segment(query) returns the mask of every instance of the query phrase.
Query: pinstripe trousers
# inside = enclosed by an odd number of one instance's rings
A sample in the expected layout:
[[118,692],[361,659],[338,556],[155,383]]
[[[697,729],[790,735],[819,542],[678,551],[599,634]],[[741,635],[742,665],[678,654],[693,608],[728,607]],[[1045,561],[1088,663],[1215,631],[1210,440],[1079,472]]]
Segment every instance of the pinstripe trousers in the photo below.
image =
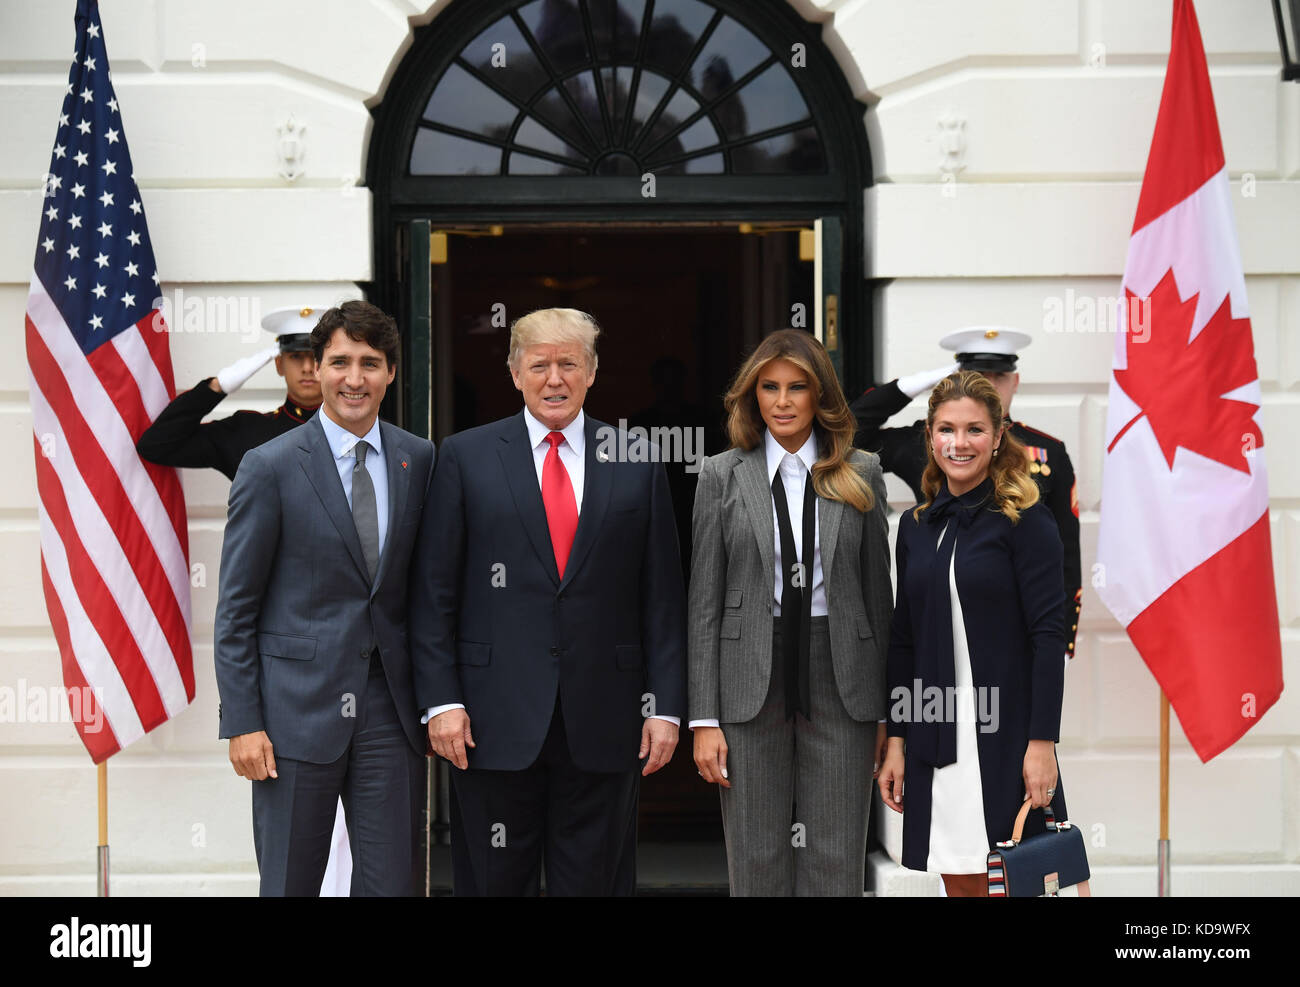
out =
[[731,789],[719,788],[732,896],[862,896],[876,722],[855,722],[846,712],[838,692],[831,660],[828,617],[813,617],[810,638],[810,718],[786,719],[780,627],[774,624],[772,676],[765,704],[755,718],[743,723],[721,723],[728,748],[727,765]]

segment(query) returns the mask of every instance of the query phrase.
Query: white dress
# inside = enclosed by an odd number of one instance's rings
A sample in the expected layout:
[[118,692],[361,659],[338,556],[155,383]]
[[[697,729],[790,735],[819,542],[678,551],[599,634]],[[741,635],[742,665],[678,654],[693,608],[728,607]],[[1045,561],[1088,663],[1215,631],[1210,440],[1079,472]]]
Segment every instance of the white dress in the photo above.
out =
[[961,605],[955,579],[955,543],[948,573],[955,672],[955,700],[957,761],[932,771],[930,837],[927,871],[952,874],[972,874],[986,872],[989,843],[985,825],[981,776],[977,750],[975,693]]
[[352,860],[343,804],[341,796],[337,806],[335,823],[331,841],[330,851],[320,893],[320,897],[350,897]]

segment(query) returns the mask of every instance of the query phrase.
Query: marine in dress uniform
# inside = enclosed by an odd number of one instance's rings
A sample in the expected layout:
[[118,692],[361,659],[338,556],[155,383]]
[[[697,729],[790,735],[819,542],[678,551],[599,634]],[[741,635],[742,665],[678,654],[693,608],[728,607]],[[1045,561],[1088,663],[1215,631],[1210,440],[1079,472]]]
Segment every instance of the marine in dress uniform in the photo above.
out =
[[[854,446],[879,454],[882,469],[899,477],[908,485],[919,503],[922,499],[921,478],[927,463],[923,420],[901,427],[885,427],[884,422],[956,369],[984,372],[997,386],[1002,376],[1004,413],[1010,410],[1010,398],[1019,382],[1017,367],[1018,352],[1030,344],[1033,338],[1019,330],[990,326],[975,326],[951,332],[940,340],[940,347],[956,352],[958,363],[904,377],[868,389],[849,405],[859,424]],[[1063,441],[1018,421],[1010,422],[1010,431],[1028,449],[1031,475],[1039,487],[1040,497],[1055,519],[1064,548],[1065,616],[1066,653],[1073,656],[1080,612],[1082,583],[1078,505],[1075,472]]]
[[[278,337],[273,347],[243,359],[176,397],[137,441],[137,451],[144,460],[165,466],[216,469],[232,480],[245,453],[309,420],[320,403],[320,390],[314,374],[301,373],[302,354],[311,354],[309,333],[327,307],[292,307],[273,310],[261,320],[264,328]],[[205,423],[201,420],[272,358],[277,358],[277,369],[286,379],[288,390],[284,403],[269,413],[241,410],[228,417]]]

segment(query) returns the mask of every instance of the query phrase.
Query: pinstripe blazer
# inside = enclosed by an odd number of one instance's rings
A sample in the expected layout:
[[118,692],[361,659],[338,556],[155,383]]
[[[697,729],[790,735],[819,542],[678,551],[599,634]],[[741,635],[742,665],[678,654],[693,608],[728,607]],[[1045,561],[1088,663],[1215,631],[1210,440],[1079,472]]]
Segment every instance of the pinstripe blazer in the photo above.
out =
[[[768,479],[764,446],[761,442],[751,451],[732,449],[703,461],[694,502],[692,567],[689,591],[689,720],[716,718],[722,723],[746,722],[758,715],[766,699],[772,671],[772,637],[775,561],[774,535],[775,513]],[[865,515],[837,501],[818,498],[820,552],[826,593],[833,666],[838,692],[850,717],[861,722],[885,717],[885,662],[892,611],[885,489],[877,456],[853,449],[849,461],[870,484],[875,498],[874,508]]]

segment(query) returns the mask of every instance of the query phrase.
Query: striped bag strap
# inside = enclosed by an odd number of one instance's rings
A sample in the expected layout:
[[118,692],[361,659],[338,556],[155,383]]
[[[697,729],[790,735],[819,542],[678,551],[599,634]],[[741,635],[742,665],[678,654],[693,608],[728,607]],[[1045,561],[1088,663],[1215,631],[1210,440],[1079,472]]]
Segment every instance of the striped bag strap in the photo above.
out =
[[[986,860],[988,892],[988,897],[1006,897],[1007,893],[1003,861],[1002,850],[1015,847],[1018,841],[1012,840],[996,842],[996,849],[989,852]],[[1044,807],[1046,827],[1049,831],[1060,831],[1050,804]]]
[[1015,846],[1014,841],[1004,841],[996,843],[996,848],[987,855],[987,880],[988,888],[987,892],[989,897],[1006,897],[1007,893],[1003,857],[1001,850]]

